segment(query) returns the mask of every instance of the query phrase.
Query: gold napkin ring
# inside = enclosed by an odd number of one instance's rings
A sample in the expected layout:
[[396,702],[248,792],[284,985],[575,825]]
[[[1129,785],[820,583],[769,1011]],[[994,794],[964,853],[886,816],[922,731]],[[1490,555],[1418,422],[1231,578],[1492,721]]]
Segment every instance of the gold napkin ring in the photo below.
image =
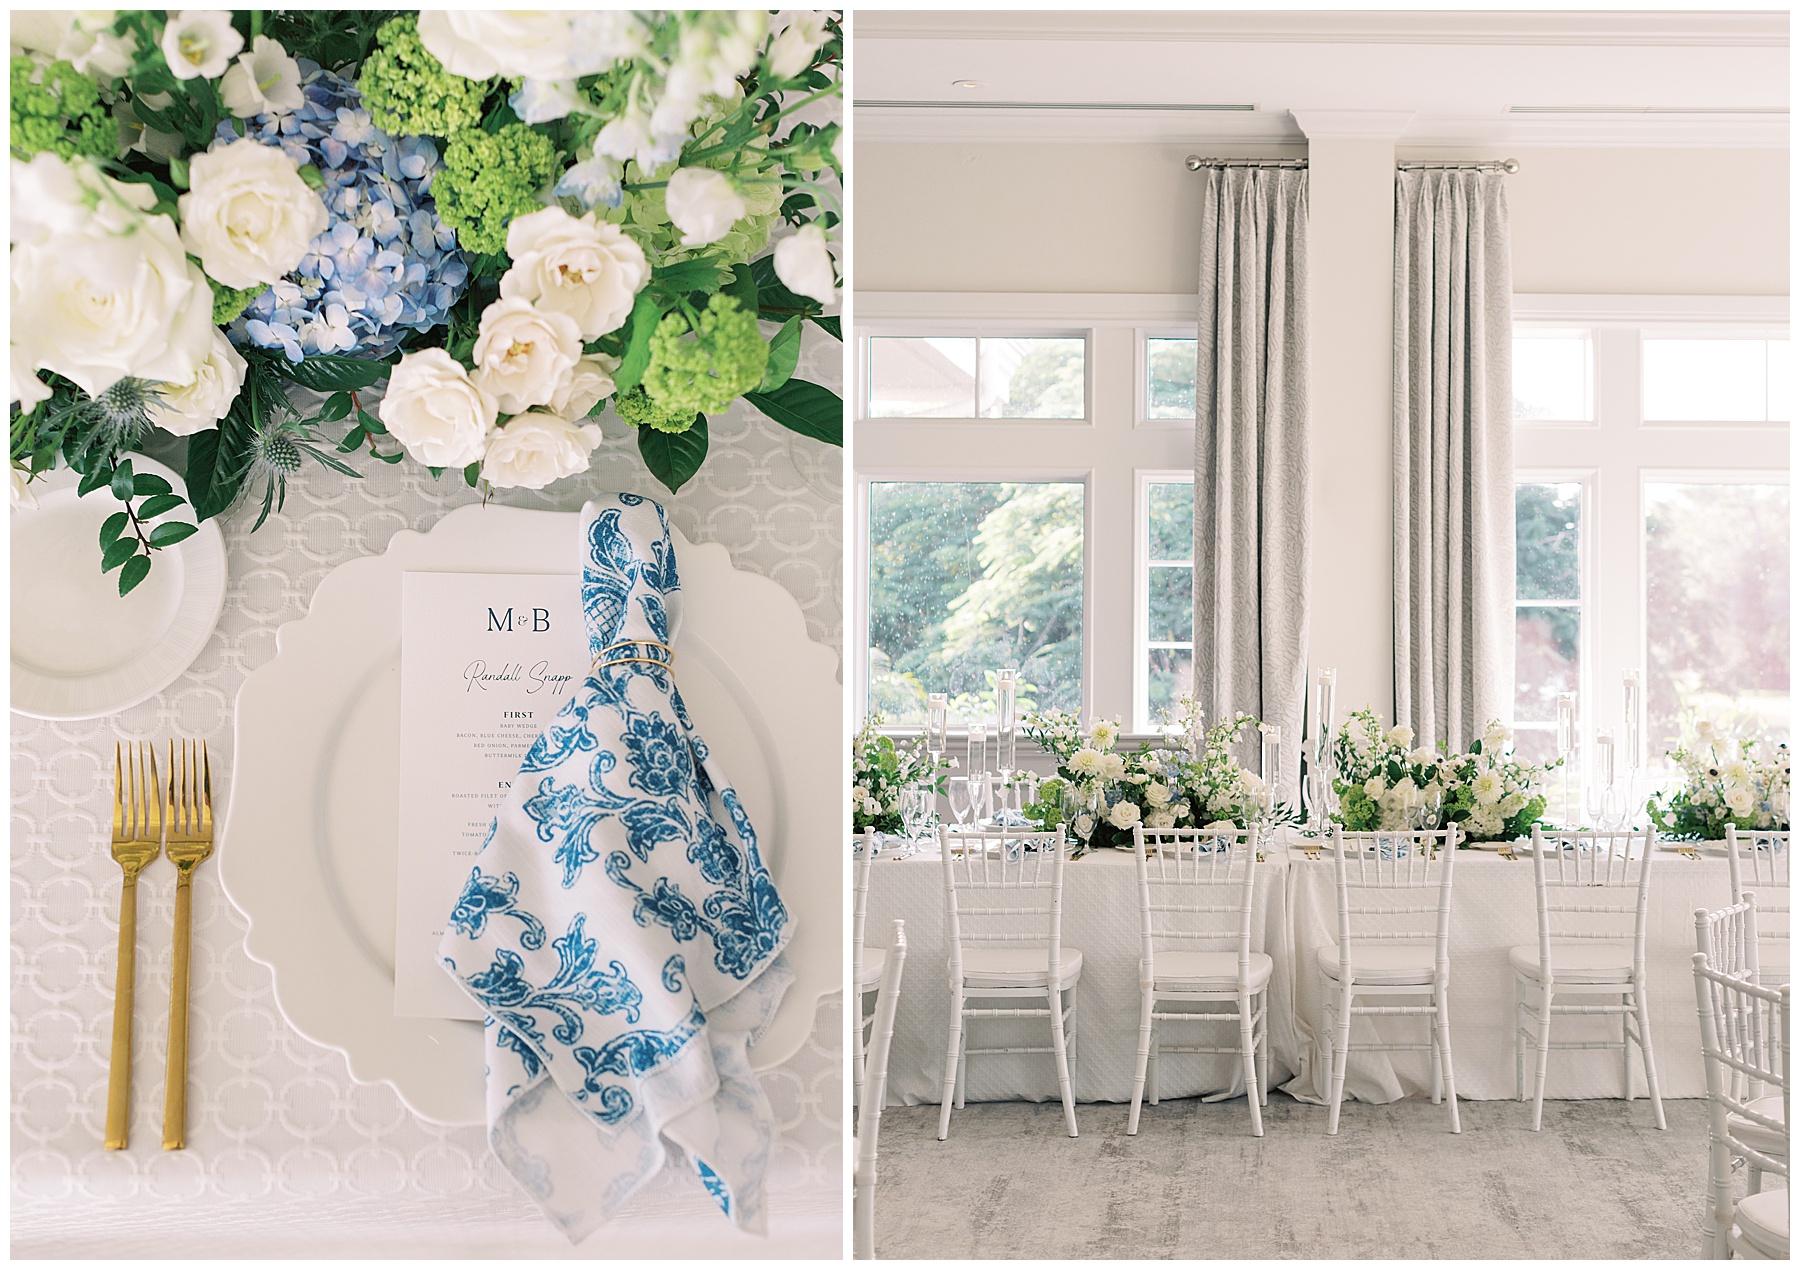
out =
[[[629,640],[616,642],[603,648],[593,659],[592,668],[596,672],[610,666],[633,663],[655,665],[667,669],[672,668],[674,650],[667,644],[652,640]],[[621,656],[608,656],[616,650],[660,649],[665,657],[631,655]]]

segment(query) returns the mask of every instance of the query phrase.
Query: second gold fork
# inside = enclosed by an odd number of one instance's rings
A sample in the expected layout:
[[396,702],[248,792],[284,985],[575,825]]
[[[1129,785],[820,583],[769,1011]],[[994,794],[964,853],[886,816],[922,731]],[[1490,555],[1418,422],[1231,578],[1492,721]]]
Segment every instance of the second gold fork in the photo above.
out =
[[176,898],[164,1122],[164,1150],[185,1148],[192,897],[192,883],[196,867],[211,855],[213,848],[213,816],[209,758],[205,742],[183,741],[180,750],[172,739],[169,747],[166,854],[178,871]]

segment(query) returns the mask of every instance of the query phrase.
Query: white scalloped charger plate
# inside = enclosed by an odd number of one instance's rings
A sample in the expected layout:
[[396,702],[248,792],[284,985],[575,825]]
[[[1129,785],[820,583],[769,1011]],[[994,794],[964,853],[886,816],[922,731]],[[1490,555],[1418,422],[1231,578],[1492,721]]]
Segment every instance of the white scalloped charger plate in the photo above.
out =
[[[83,720],[113,714],[144,701],[174,682],[202,651],[218,621],[226,592],[226,552],[217,522],[208,520],[187,540],[158,552],[149,575],[127,596],[118,596],[118,574],[100,572],[99,527],[121,506],[104,492],[78,497],[79,475],[62,467],[32,486],[39,506],[11,513],[11,576],[10,707],[18,713],[46,720]],[[135,453],[130,456],[135,472],[162,476],[181,495],[186,493],[181,476],[156,461]]]
[[[272,969],[278,1008],[301,1035],[345,1054],[355,1080],[389,1083],[418,1115],[441,1124],[476,1124],[485,1121],[480,1024],[396,1016],[393,1007],[398,838],[399,602],[402,571],[580,574],[578,515],[470,505],[450,512],[427,533],[400,532],[383,555],[347,562],[321,581],[307,616],[278,630],[276,657],[248,677],[237,699],[235,771],[218,854],[224,890],[249,920],[248,953]],[[796,929],[787,953],[798,978],[751,1058],[763,1070],[792,1057],[812,1033],[818,998],[841,989],[840,710],[836,652],[809,639],[800,607],[777,582],[735,568],[722,544],[690,544],[675,531],[685,608],[676,648],[680,687],[695,723],[745,803]]]

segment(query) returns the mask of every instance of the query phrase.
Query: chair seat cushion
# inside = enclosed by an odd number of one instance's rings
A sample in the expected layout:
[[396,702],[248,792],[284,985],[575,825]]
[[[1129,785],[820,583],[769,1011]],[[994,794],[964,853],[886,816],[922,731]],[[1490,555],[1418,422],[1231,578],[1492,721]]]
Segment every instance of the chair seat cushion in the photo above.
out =
[[[1198,985],[1236,986],[1238,971],[1237,952],[1215,951],[1183,951],[1158,951],[1154,958],[1154,977],[1156,985],[1174,988]],[[1253,952],[1249,955],[1249,986],[1252,991],[1258,991],[1267,986],[1272,974],[1273,962],[1268,954]]]
[[[966,985],[992,987],[1030,987],[1046,985],[1048,977],[1048,947],[1023,947],[1019,948],[970,948],[963,951],[963,978]],[[1082,965],[1082,952],[1064,945],[1060,951],[1060,987],[1068,987],[1079,978]]]
[[[1575,984],[1624,983],[1630,978],[1634,946],[1627,942],[1582,941],[1578,943],[1553,943],[1551,947],[1552,974],[1556,982]],[[1516,972],[1529,980],[1540,981],[1539,948],[1535,945],[1513,947],[1509,952],[1509,961]]]
[[[1353,946],[1352,973],[1357,982],[1379,985],[1426,985],[1432,982],[1435,972],[1435,947],[1421,941],[1414,944],[1357,944]],[[1318,965],[1328,978],[1337,979],[1339,972],[1339,950],[1335,944],[1320,947],[1317,953]]]
[[879,946],[873,947],[865,946],[862,951],[862,967],[857,987],[870,988],[877,986],[884,975],[887,949]]
[[1736,1225],[1743,1238],[1765,1252],[1773,1259],[1786,1259],[1789,1255],[1789,1236],[1788,1193],[1786,1188],[1762,1191],[1739,1202],[1736,1211]]
[[[1785,1158],[1788,1152],[1786,1135],[1772,1130],[1735,1113],[1727,1117],[1729,1130],[1732,1135],[1765,1154]],[[1782,1099],[1778,1094],[1755,1099],[1749,1105],[1750,1109],[1760,1114],[1779,1121],[1785,1119]]]

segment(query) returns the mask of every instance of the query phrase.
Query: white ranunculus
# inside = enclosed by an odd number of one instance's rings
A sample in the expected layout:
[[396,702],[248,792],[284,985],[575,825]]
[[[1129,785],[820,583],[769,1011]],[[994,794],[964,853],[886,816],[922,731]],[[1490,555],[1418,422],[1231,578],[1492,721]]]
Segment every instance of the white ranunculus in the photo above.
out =
[[1100,773],[1102,757],[1099,751],[1088,747],[1075,750],[1066,763],[1071,772],[1080,777],[1092,777]]
[[599,427],[592,424],[577,425],[543,411],[533,411],[515,417],[490,438],[482,473],[489,484],[498,488],[540,489],[558,479],[588,470],[589,456],[603,438]]
[[683,232],[682,245],[692,247],[714,242],[729,232],[734,224],[746,214],[746,203],[723,174],[707,168],[679,168],[669,179],[665,192],[666,206],[671,222]]
[[774,267],[779,280],[792,291],[829,305],[837,298],[837,285],[824,229],[813,221],[777,244],[774,253]]
[[315,238],[329,227],[329,215],[321,198],[299,175],[297,162],[280,149],[243,137],[215,150],[194,155],[190,162],[190,191],[179,198],[183,242],[199,259],[208,276],[234,289],[273,284],[298,266]]
[[220,80],[219,91],[223,103],[237,117],[246,118],[262,114],[287,114],[298,110],[304,102],[300,71],[296,60],[274,38],[258,35],[250,52],[241,54]]
[[533,79],[569,78],[572,14],[566,11],[422,10],[418,18],[418,34],[425,47],[448,71],[472,80],[484,80],[499,76]]
[[553,398],[549,405],[552,412],[565,419],[580,420],[589,416],[600,401],[614,394],[616,386],[613,376],[621,360],[604,354],[589,354],[581,357],[576,363],[567,386]]
[[170,70],[177,79],[205,78],[214,79],[222,76],[243,47],[243,36],[233,28],[229,11],[201,10],[171,11],[160,41],[160,46]]
[[1108,814],[1108,821],[1117,828],[1127,830],[1134,828],[1141,823],[1141,809],[1133,802],[1121,800],[1112,806]]
[[385,394],[376,411],[382,423],[416,461],[428,466],[462,468],[484,457],[488,435],[496,426],[496,404],[471,378],[465,368],[440,347],[405,354],[390,376]]
[[565,313],[537,309],[529,300],[505,297],[490,304],[483,312],[473,352],[475,383],[495,401],[502,413],[516,414],[551,401],[570,386],[573,370],[583,350],[580,329],[574,318]]
[[513,263],[500,280],[500,296],[526,300],[540,310],[568,314],[577,324],[582,340],[591,340],[620,328],[630,315],[637,295],[650,279],[650,269],[642,248],[617,225],[597,220],[592,212],[578,218],[554,205],[513,219],[507,230],[507,252]]
[[770,71],[777,79],[792,79],[806,69],[816,51],[825,40],[827,14],[822,11],[791,11],[786,13],[787,23],[771,43],[766,56]]
[[84,160],[69,164],[48,151],[11,167],[15,242],[10,253],[13,390],[30,394],[29,371],[46,369],[62,374],[94,397],[125,376],[161,381],[186,381],[210,349],[212,297],[203,274],[187,260],[172,218],[143,211],[146,187],[113,182]]
[[174,435],[185,436],[214,427],[227,412],[241,389],[246,371],[246,361],[217,328],[212,328],[212,350],[197,367],[194,375],[182,383],[161,383],[162,400],[151,406],[148,412],[152,422]]

